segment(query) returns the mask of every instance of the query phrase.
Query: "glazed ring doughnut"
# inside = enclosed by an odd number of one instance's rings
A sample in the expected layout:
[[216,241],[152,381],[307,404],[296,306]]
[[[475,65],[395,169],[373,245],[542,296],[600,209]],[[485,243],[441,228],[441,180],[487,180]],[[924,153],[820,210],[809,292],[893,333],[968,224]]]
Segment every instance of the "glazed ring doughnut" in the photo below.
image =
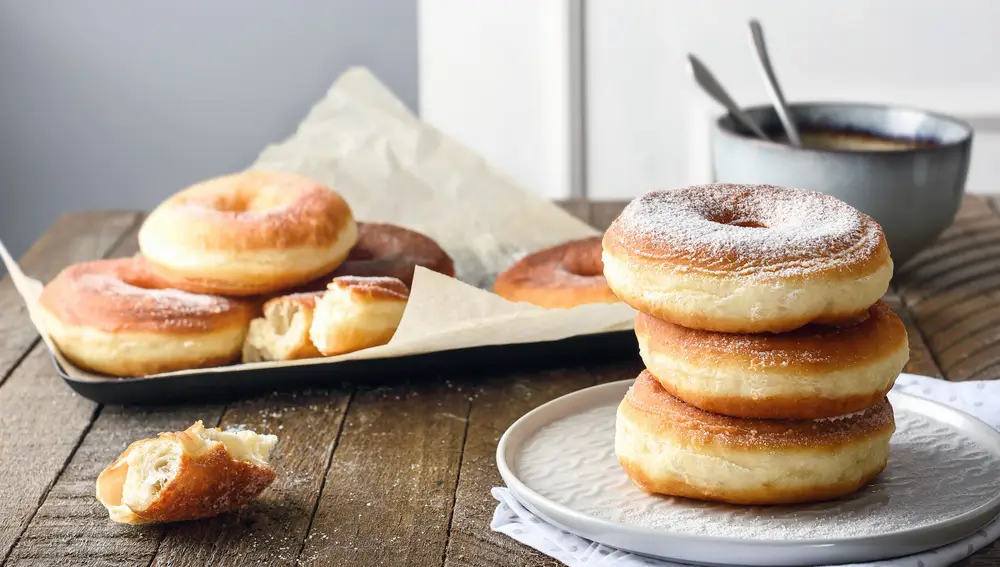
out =
[[415,267],[420,266],[450,277],[455,277],[455,270],[452,258],[432,239],[420,233],[393,224],[358,222],[358,240],[345,262],[336,269],[332,276],[388,277],[398,279],[409,287],[412,283]]
[[886,398],[863,412],[821,420],[747,420],[710,413],[686,404],[666,392],[648,372],[642,372],[617,409],[615,452],[625,472],[638,487],[647,492],[737,504],[788,504],[834,499],[854,492],[866,485],[885,469],[889,453],[889,441],[895,429],[892,407]]
[[151,273],[140,257],[84,262],[66,268],[43,289],[40,299],[43,322],[50,337],[66,358],[82,368],[114,376],[131,377],[186,369],[218,366],[236,361],[255,309],[251,304],[218,296],[200,295],[166,288],[166,283]]
[[158,273],[175,287],[193,292],[243,296],[265,294],[302,284],[331,271],[345,259],[357,238],[357,228],[349,206],[338,193],[313,181],[289,173],[267,172],[246,172],[213,179],[190,187],[172,196],[156,208],[143,223],[138,236],[141,251]]
[[695,330],[664,322],[644,314],[637,315],[635,327],[641,356],[647,368],[667,392],[700,409],[725,415],[748,418],[813,419],[842,415],[866,409],[883,399],[908,360],[909,350],[905,326],[884,302],[879,301],[869,311],[864,322],[848,327],[811,325],[783,334],[732,334]]
[[493,289],[495,294],[515,302],[525,302],[547,308],[568,308],[591,303],[616,303],[620,300],[613,294],[604,277],[601,256],[601,237],[592,237],[566,243],[538,251],[521,258],[498,276]]
[[326,356],[343,354],[388,343],[396,331],[408,302],[409,288],[396,278],[343,276],[334,279],[328,286],[327,291],[317,298],[309,336],[317,350]]
[[815,192],[762,185],[717,184],[648,193],[630,203],[610,227],[603,238],[604,273],[611,288],[626,303],[661,320],[696,329],[733,333],[786,332],[810,323],[837,323],[859,317],[886,292],[894,268],[882,229],[875,221],[834,197]]

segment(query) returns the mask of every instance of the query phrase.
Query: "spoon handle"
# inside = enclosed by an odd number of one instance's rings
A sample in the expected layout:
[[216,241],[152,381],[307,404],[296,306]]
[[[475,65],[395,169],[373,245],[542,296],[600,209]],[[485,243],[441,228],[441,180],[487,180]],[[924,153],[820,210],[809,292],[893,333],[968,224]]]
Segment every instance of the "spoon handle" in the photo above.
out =
[[751,39],[757,55],[757,59],[761,70],[765,77],[776,110],[790,141],[794,146],[801,147],[802,143],[799,133],[792,119],[772,65],[767,51],[762,28],[757,20],[750,20]]
[[730,114],[761,139],[766,140],[771,140],[760,128],[735,102],[704,64],[694,55],[688,54],[690,69],[696,81],[709,96],[728,110]]

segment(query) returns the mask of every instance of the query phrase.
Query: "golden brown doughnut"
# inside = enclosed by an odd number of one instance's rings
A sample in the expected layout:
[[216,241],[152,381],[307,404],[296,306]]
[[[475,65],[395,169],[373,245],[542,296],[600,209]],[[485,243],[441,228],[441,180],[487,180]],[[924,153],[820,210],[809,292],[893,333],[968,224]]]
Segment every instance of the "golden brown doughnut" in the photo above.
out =
[[538,251],[521,258],[498,276],[493,289],[494,293],[511,301],[529,303],[548,308],[568,308],[591,303],[616,303],[620,300],[613,294],[604,277],[601,256],[601,237],[592,237],[566,243]]
[[243,296],[267,294],[299,285],[330,272],[344,260],[357,238],[357,228],[349,206],[338,193],[311,180],[289,173],[251,171],[217,178],[194,185],[174,195],[158,206],[146,219],[138,233],[141,252],[161,276],[177,288],[193,292]]
[[832,499],[852,493],[869,483],[885,468],[889,453],[889,440],[895,430],[893,411],[887,399],[860,413],[819,420],[750,420],[709,413],[684,403],[666,392],[650,374],[644,371],[636,380],[619,406],[616,424],[615,451],[624,470],[636,485],[647,492],[737,504],[788,504]]
[[73,265],[65,269],[44,288],[40,297],[43,321],[48,334],[66,358],[82,368],[116,376],[137,376],[186,369],[224,365],[237,359],[250,321],[255,311],[252,304],[219,296],[199,295],[168,288],[166,283],[150,271],[142,257],[87,262]]
[[661,321],[641,313],[636,318],[635,328],[641,356],[647,368],[667,392],[700,409],[726,415],[749,418],[812,419],[842,415],[862,410],[879,403],[890,389],[910,356],[905,326],[884,302],[880,301],[870,309],[866,318],[858,324],[843,327],[811,325],[783,334],[732,334],[690,329]]
[[887,291],[893,265],[882,229],[874,220],[836,198],[816,192],[765,185],[712,184],[673,190],[652,191],[632,201],[608,229],[603,240],[604,275],[617,296],[640,312],[647,313],[661,320],[691,328],[730,333],[785,332],[812,323],[836,323],[859,317]]
[[134,442],[110,465],[99,476],[96,483],[96,497],[108,509],[110,520],[118,523],[137,524],[184,521],[210,517],[237,509],[253,500],[275,479],[275,473],[267,461],[278,439],[274,436],[257,434],[251,431],[223,431],[218,428],[206,429],[199,420],[186,430],[174,433],[162,433],[155,439],[145,439]]
[[409,288],[396,278],[342,276],[334,279],[328,286],[328,290],[317,299],[310,334],[312,342],[318,351],[326,356],[338,355],[388,343],[399,325],[409,297]]

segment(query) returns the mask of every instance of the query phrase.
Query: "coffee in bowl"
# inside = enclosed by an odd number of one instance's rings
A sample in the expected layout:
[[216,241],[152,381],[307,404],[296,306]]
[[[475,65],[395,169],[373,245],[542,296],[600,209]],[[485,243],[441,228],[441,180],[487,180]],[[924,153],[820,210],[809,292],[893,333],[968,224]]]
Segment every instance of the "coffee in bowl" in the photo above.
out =
[[784,129],[771,104],[743,109],[773,139],[763,140],[756,137],[729,115],[721,115],[715,123],[712,145],[713,180],[718,182],[768,184],[819,191],[837,197],[874,218],[883,228],[897,269],[932,242],[953,220],[962,197],[970,160],[973,134],[971,127],[960,120],[932,112],[896,106],[859,103],[793,103],[788,107],[804,141],[802,148],[778,139]]
[[[931,140],[925,140],[887,137],[859,131],[841,130],[808,130],[799,132],[803,147],[816,150],[863,151],[879,152],[884,151],[896,151],[934,147],[938,142]],[[781,143],[790,143],[786,135],[782,134],[774,137]]]

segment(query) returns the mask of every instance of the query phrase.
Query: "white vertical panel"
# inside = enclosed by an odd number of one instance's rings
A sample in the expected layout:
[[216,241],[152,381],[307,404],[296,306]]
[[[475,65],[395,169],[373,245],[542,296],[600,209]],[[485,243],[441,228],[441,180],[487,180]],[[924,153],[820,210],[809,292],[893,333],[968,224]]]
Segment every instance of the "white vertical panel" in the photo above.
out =
[[426,120],[481,154],[492,164],[510,175],[526,187],[552,198],[566,197],[570,194],[571,176],[569,37],[569,0],[419,0],[420,115]]
[[[907,104],[962,116],[1000,116],[1000,68],[996,64],[995,23],[1000,17],[1000,3],[992,0],[963,0],[945,3],[934,0],[833,0],[804,2],[796,0],[676,0],[587,0],[587,79],[588,185],[592,198],[627,198],[653,188],[679,186],[704,180],[708,147],[705,143],[707,120],[723,111],[697,91],[687,73],[686,53],[697,53],[739,102],[746,105],[767,102],[766,90],[758,74],[747,35],[747,20],[757,17],[765,28],[769,50],[788,100],[847,100]],[[972,191],[1000,192],[1000,172],[988,150],[1000,146],[1000,140],[977,136],[968,187]]]

